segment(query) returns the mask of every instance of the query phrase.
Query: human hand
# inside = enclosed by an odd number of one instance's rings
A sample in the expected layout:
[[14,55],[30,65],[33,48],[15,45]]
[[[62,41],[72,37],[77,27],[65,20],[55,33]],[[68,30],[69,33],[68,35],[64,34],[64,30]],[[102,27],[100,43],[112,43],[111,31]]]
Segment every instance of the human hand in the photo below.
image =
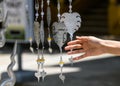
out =
[[84,36],[80,37],[78,36],[75,38],[77,39],[69,42],[68,41],[66,48],[65,46],[65,50],[73,50],[71,51],[66,52],[70,55],[71,54],[83,53],[85,53],[80,56],[73,58],[73,60],[78,60],[82,58],[84,58],[90,56],[94,56],[99,55],[105,53],[104,50],[104,48],[102,44],[103,40],[92,36]]

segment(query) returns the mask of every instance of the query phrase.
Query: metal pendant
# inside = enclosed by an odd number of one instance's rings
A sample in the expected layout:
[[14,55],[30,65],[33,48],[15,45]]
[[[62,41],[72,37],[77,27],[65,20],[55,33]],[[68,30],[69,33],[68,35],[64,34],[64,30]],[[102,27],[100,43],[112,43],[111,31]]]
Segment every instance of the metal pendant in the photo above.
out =
[[52,25],[53,29],[53,37],[56,43],[59,47],[62,47],[65,42],[67,39],[67,30],[65,24],[61,22],[57,22],[53,23],[53,27]]
[[47,42],[48,40],[49,48],[48,49],[51,54],[52,52],[51,44],[52,38],[51,37],[50,30],[51,18],[51,12],[49,4],[51,2],[48,0],[47,3],[48,1],[47,13],[47,17],[48,29],[48,37]]
[[72,67],[73,65],[73,61],[74,63],[72,55],[69,59],[69,60],[71,64]]
[[44,81],[44,77],[45,78],[47,73],[43,70],[41,73],[42,81]]
[[39,28],[40,26],[39,22],[35,21],[34,24],[34,37],[37,44],[38,47],[40,43],[40,32]]
[[0,32],[0,48],[4,46],[6,41],[5,34],[5,30],[2,29]]
[[41,75],[39,71],[35,73],[35,77],[38,79],[38,83],[39,82]]
[[34,50],[32,46],[32,40],[33,42],[32,38],[29,38],[30,48],[29,46],[30,51],[34,54]]
[[47,42],[48,40],[49,48],[48,49],[51,54],[52,52],[51,43],[52,39],[49,33],[48,37]]
[[40,31],[40,37],[43,48],[44,46],[44,22],[45,21],[41,20],[40,29],[39,33]]
[[38,66],[38,70],[35,74],[35,78],[36,76],[38,80],[38,83],[41,76],[42,78],[42,80],[43,82],[46,75],[46,72],[44,70],[44,64],[45,60],[44,57],[40,58],[38,56],[37,62]]
[[63,69],[64,63],[62,59],[62,56],[61,56],[59,64],[61,71],[61,72],[59,76],[59,77],[62,81],[64,84],[65,76],[63,74]]
[[60,22],[56,22],[54,23],[53,24],[53,37],[57,45],[59,46],[60,52],[61,53],[59,65],[60,65],[61,72],[59,76],[59,77],[62,81],[64,84],[65,77],[62,73],[64,63],[62,59],[62,47],[67,39],[67,30],[64,23]]
[[67,32],[71,35],[75,34],[73,33],[75,32],[80,28],[81,24],[81,18],[79,14],[75,12],[76,13],[63,13],[61,17],[61,20],[59,21],[64,22],[65,25],[67,29]]
[[[63,13],[61,17],[61,20],[60,21],[64,23],[66,25],[67,31],[70,35],[71,42],[73,39],[73,35],[81,26],[81,18],[79,14],[75,12],[73,13],[72,14],[71,4],[70,7],[70,13]],[[70,59],[69,57],[69,60],[72,66],[73,64],[73,60],[72,55]],[[72,2],[71,0],[70,3]],[[71,49],[71,51],[72,51],[72,50]]]
[[66,77],[62,74],[60,74],[59,77],[62,81],[64,84],[65,78]]

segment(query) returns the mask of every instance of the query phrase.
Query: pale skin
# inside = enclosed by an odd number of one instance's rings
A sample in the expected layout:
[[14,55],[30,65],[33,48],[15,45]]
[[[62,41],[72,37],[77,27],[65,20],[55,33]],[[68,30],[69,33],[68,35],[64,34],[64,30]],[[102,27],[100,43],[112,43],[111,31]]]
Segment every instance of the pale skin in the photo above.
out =
[[111,54],[119,55],[120,57],[120,41],[105,40],[92,36],[77,36],[75,40],[68,42],[66,48],[65,46],[65,50],[69,51],[67,52],[69,55],[74,54],[83,53],[83,54],[77,57],[74,57],[73,60],[79,60],[83,58],[91,56],[95,56],[108,53]]

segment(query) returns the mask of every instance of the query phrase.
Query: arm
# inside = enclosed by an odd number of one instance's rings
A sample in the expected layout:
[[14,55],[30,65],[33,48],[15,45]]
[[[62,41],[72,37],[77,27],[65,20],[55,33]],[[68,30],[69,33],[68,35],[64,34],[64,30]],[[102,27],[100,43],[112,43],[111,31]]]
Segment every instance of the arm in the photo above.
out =
[[105,47],[106,53],[108,53],[118,55],[120,56],[120,41],[116,41],[108,40],[103,40],[104,42],[103,43],[103,47]]
[[73,60],[76,60],[90,56],[94,56],[103,54],[108,53],[118,55],[120,55],[120,43],[119,41],[105,40],[101,39],[91,36],[86,36],[78,37],[77,35],[76,40],[68,42],[67,47],[66,45],[65,50],[71,50],[71,49],[74,51],[68,51],[68,54],[71,54],[84,53],[84,54],[78,57],[73,58]]

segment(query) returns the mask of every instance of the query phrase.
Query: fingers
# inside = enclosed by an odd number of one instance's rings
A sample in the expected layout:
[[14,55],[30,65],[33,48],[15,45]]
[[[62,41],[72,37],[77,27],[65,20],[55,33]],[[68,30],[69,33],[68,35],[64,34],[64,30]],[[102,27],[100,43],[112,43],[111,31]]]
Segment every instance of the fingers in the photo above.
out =
[[82,48],[82,45],[80,44],[76,44],[74,45],[70,45],[65,47],[65,50],[69,50],[78,49]]
[[71,41],[66,44],[69,45],[80,44],[83,42],[79,40],[73,40],[75,41]]
[[76,36],[76,40],[71,41],[67,43],[69,45],[80,44],[86,41],[88,41],[89,37],[85,36],[80,36],[82,37]]
[[73,50],[68,52],[67,54],[69,55],[73,54],[82,53],[86,51],[82,49],[78,50]]
[[[83,49],[83,44],[89,40],[89,37],[85,36],[79,37],[80,36],[76,36],[76,40],[68,42],[67,45],[69,45],[65,47],[65,50],[71,50],[73,51],[69,51],[68,54],[70,55],[71,54],[84,53],[83,55],[73,58],[73,60],[80,60],[80,59],[90,56],[85,52],[88,52]],[[73,50],[76,49],[77,49],[77,50]],[[78,49],[79,49],[80,50],[78,50]]]
[[77,40],[81,40],[83,42],[84,41],[88,41],[89,37],[90,36],[80,36],[82,37],[76,36],[76,37]]
[[72,59],[75,61],[79,60],[83,58],[88,57],[88,55],[86,53],[82,55],[74,58]]

